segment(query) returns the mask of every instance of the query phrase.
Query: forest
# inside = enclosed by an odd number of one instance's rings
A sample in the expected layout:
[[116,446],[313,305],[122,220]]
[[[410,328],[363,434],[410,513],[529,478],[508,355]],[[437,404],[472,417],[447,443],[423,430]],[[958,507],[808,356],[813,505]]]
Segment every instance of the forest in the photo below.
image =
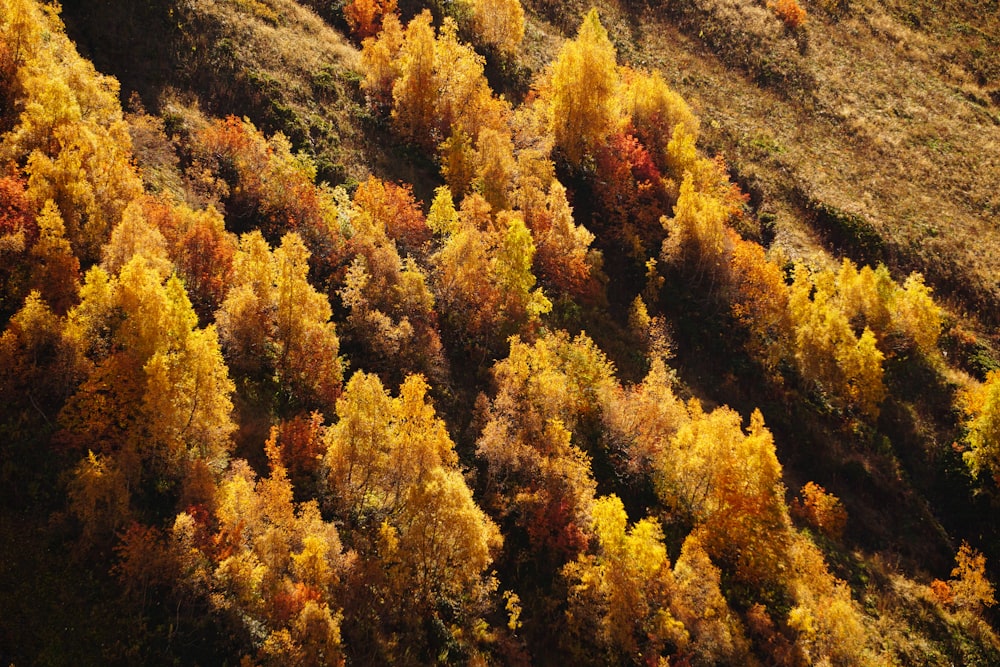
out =
[[1000,620],[993,583],[1000,577],[1000,198],[1000,12],[995,0],[607,0],[591,3],[541,0],[106,0],[0,0],[0,663],[14,665],[554,665],[1000,665]]

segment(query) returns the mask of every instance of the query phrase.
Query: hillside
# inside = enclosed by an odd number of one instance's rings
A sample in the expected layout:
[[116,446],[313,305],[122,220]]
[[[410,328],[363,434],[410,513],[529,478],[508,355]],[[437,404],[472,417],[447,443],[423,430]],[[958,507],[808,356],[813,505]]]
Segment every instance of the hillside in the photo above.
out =
[[993,585],[1000,577],[1000,494],[1000,230],[1000,14],[995,0],[893,0],[686,0],[682,2],[446,2],[242,0],[66,3],[0,0],[0,484],[0,659],[14,664],[558,664],[996,664],[1000,659]]

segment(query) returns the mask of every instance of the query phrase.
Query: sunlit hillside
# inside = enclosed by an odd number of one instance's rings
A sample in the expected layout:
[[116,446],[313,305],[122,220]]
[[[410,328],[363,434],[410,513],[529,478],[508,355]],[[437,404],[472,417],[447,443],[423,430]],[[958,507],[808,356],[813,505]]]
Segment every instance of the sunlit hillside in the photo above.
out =
[[619,2],[341,0],[77,1],[0,0],[0,662],[5,664],[478,665],[1000,665],[994,582],[1000,579],[1000,336],[1000,17],[995,0],[698,0]]

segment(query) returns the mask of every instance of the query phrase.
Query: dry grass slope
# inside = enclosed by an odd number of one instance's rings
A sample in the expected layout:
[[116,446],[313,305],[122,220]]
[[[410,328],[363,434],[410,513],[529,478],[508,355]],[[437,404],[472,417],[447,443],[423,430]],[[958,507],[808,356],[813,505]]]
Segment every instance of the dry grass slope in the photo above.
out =
[[[208,0],[204,2],[154,2],[137,11],[123,0],[114,0],[97,12],[87,3],[67,2],[63,10],[70,34],[101,69],[119,77],[125,101],[135,89],[151,111],[159,111],[165,97],[198,102],[203,109],[214,115],[248,116],[266,132],[283,131],[299,150],[304,150],[315,158],[321,179],[335,182],[366,177],[371,156],[365,139],[366,113],[358,98],[358,51],[346,38],[302,5],[292,0]],[[149,24],[165,34],[154,44],[143,39]],[[121,49],[104,49],[105,44],[123,42]],[[131,21],[120,18],[136,12],[146,12]]]
[[[802,3],[810,15],[802,28],[789,29],[760,2],[752,0],[698,0],[694,2],[597,3],[624,60],[658,69],[694,105],[702,120],[706,146],[725,155],[767,223],[773,224],[776,241],[791,257],[820,262],[831,252],[870,262],[887,261],[897,275],[922,270],[941,295],[986,324],[1000,323],[1000,193],[1000,101],[996,43],[999,33],[996,2],[957,1],[941,12],[918,0],[887,2],[857,0],[846,7],[822,0]],[[525,3],[545,19],[531,25],[539,31],[572,25],[583,4],[538,1]]]

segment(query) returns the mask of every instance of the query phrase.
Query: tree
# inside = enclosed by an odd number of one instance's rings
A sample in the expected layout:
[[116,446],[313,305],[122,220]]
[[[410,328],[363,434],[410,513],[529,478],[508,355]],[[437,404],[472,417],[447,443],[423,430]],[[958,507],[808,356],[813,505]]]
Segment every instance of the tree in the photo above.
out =
[[91,451],[76,467],[68,487],[70,512],[80,521],[83,528],[80,542],[87,547],[92,546],[100,540],[107,540],[119,528],[127,522],[130,516],[130,499],[129,486],[125,476],[115,463],[113,458],[97,456]]
[[235,371],[257,382],[275,382],[281,393],[281,400],[290,406],[331,412],[341,387],[342,369],[335,326],[330,320],[332,311],[328,299],[311,286],[307,279],[309,254],[299,236],[294,233],[285,234],[279,247],[272,252],[259,231],[243,235],[234,259],[233,285],[216,316],[227,359]]
[[441,304],[440,310],[457,334],[473,348],[496,349],[512,334],[530,331],[537,327],[542,316],[551,309],[551,303],[540,289],[535,287],[536,279],[532,270],[536,246],[520,212],[502,210],[493,221],[489,205],[481,196],[474,194],[463,201],[458,230],[446,238],[440,250],[431,257],[434,273],[436,292]]
[[501,0],[487,3],[483,0],[470,0],[473,14],[472,19],[473,30],[481,43],[491,47],[504,54],[510,56],[515,54],[523,39],[525,30],[524,11],[519,0]]
[[658,494],[667,506],[690,523],[710,556],[732,568],[739,580],[755,584],[776,580],[788,530],[788,518],[780,467],[775,452],[773,438],[765,427],[759,410],[752,414],[748,431],[744,433],[739,415],[725,406],[706,414],[695,400],[688,407],[689,421],[680,427],[656,463],[654,478]]
[[141,204],[143,215],[150,224],[160,231],[166,241],[168,255],[183,279],[191,301],[202,322],[210,321],[221,305],[232,279],[233,260],[238,240],[236,236],[226,230],[224,217],[212,206],[197,211],[185,205],[151,197],[144,197]]
[[87,363],[65,334],[65,321],[56,315],[38,292],[30,292],[19,312],[12,317],[0,338],[0,399],[5,407],[0,430],[4,434],[0,453],[3,463],[0,467],[5,482],[13,484],[8,475],[18,477],[19,468],[34,458],[29,453],[43,454],[47,450],[35,440],[46,439],[55,427],[55,418],[63,404],[86,375]]
[[476,176],[476,156],[472,143],[466,133],[459,128],[455,128],[447,139],[441,143],[438,149],[439,158],[441,165],[441,174],[448,188],[457,196],[464,197],[471,189]]
[[447,235],[439,250],[430,259],[433,272],[434,291],[439,303],[444,325],[451,325],[461,336],[471,341],[488,332],[499,318],[500,298],[498,287],[490,279],[490,255],[492,248],[487,235],[476,226],[477,214],[474,209],[480,204],[486,209],[485,217],[489,219],[489,206],[479,195],[472,195],[463,200],[458,229]]
[[33,289],[37,289],[57,314],[64,315],[75,302],[80,286],[80,263],[72,251],[65,234],[65,228],[58,210],[51,200],[46,202],[36,221],[39,231],[39,237],[31,251],[31,257],[34,262],[31,283]]
[[603,397],[614,390],[613,369],[602,352],[584,334],[573,340],[562,332],[539,337],[533,345],[511,338],[509,356],[493,368],[498,393],[490,404],[477,445],[477,455],[486,463],[489,482],[487,503],[506,521],[526,531],[535,554],[541,562],[555,567],[575,558],[588,544],[587,528],[596,485],[585,449],[597,450],[597,444],[586,439],[584,433],[593,433],[599,420]]
[[551,304],[540,289],[533,289],[536,279],[531,270],[536,247],[534,241],[521,216],[517,213],[504,211],[497,216],[497,224],[502,235],[496,255],[491,259],[491,273],[500,290],[506,317],[514,323],[536,323],[540,316],[551,310]]
[[[349,312],[343,330],[350,344],[361,347],[362,365],[381,374],[386,381],[399,382],[409,373],[420,372],[436,379],[445,371],[433,294],[430,289],[428,276],[416,259],[425,255],[432,232],[408,189],[371,179],[357,189],[353,207],[343,207],[342,217],[350,228],[350,237],[345,246],[345,257],[353,256],[337,294]],[[409,253],[404,259],[400,255],[397,244]]]
[[645,480],[652,477],[656,466],[666,455],[666,450],[675,434],[689,419],[688,411],[683,401],[676,396],[672,387],[672,373],[662,357],[652,359],[649,372],[641,383],[615,393],[607,403],[602,419],[608,446],[616,457],[622,460],[622,472],[634,478]]
[[730,208],[722,201],[710,193],[696,187],[694,175],[689,172],[684,176],[672,218],[662,218],[663,224],[669,235],[662,248],[661,256],[666,262],[678,264],[694,289],[711,293],[714,287],[727,283],[732,238],[727,234],[726,223],[730,216]]
[[355,224],[373,224],[401,246],[403,252],[413,256],[424,256],[424,246],[430,239],[430,231],[418,203],[414,200],[411,186],[401,186],[371,178],[359,185],[352,198],[359,215],[369,215],[372,223],[360,222]]
[[806,661],[814,664],[824,662],[835,665],[879,664],[882,657],[869,647],[874,643],[866,628],[865,619],[852,598],[849,586],[831,575],[820,552],[813,543],[800,534],[795,534],[786,547],[788,569],[786,584],[796,603],[787,614],[786,622],[794,637],[796,650]]
[[366,39],[378,34],[384,16],[392,14],[396,11],[396,0],[352,0],[344,6],[344,17],[354,36],[360,40]]
[[[442,23],[435,46],[435,66],[439,83],[437,106],[439,134],[438,142],[459,132],[463,133],[472,141],[478,143],[482,130],[487,129],[502,133],[509,133],[508,124],[510,106],[507,101],[494,95],[484,74],[485,60],[470,46],[461,42],[458,37],[458,26],[449,16]],[[488,11],[496,11],[495,5],[491,3]]]
[[566,616],[578,660],[591,659],[592,663],[639,664],[643,661],[655,661],[676,653],[687,644],[688,636],[683,625],[670,613],[671,599],[677,591],[659,524],[654,519],[643,519],[630,527],[621,501],[615,496],[606,496],[595,501],[592,513],[595,553],[580,556],[561,570],[569,586]]
[[460,602],[485,597],[493,583],[483,576],[502,542],[499,530],[475,503],[461,473],[453,467],[432,467],[420,481],[409,488],[392,533],[383,528],[386,542],[393,547],[383,557],[397,588],[403,583],[402,599],[415,601],[413,612],[426,612],[442,601]]
[[847,513],[837,497],[829,493],[822,487],[811,481],[805,484],[801,491],[801,499],[794,499],[790,509],[792,516],[831,539],[838,539],[842,536],[847,520]]
[[516,165],[513,154],[513,146],[509,134],[486,128],[479,134],[476,159],[478,166],[474,186],[496,212],[510,209],[510,194],[513,190],[514,176]]
[[458,231],[459,227],[459,218],[449,186],[440,186],[435,191],[435,196],[432,202],[427,219],[427,226],[434,233],[440,236],[448,236]]
[[909,275],[902,287],[894,282],[887,267],[881,263],[875,270],[868,266],[859,269],[846,257],[835,277],[826,276],[821,279],[832,286],[839,307],[849,319],[854,331],[860,333],[867,326],[876,337],[879,350],[888,357],[909,351],[931,354],[936,346],[941,327],[941,311],[930,295],[930,289],[924,285],[922,276],[917,273]]
[[550,123],[556,146],[560,148],[571,165],[579,166],[586,156],[591,155],[612,131],[617,120],[615,104],[618,82],[615,50],[600,22],[596,9],[592,9],[583,20],[576,39],[567,41],[560,51],[552,70],[550,109]]
[[685,136],[697,139],[699,122],[684,99],[667,85],[659,71],[651,73],[624,70],[625,90],[623,96],[624,113],[630,120],[636,136],[646,148],[661,171],[666,170],[668,165],[666,160],[667,146],[663,139],[674,137],[675,127],[683,126]]
[[748,333],[745,344],[751,355],[769,369],[776,369],[781,360],[791,356],[791,343],[792,327],[789,315],[789,290],[780,267],[768,259],[761,245],[733,238],[733,251],[730,263],[730,274],[733,280],[728,297],[735,322]]
[[102,268],[111,275],[117,274],[134,256],[141,255],[150,266],[155,271],[164,279],[175,269],[168,255],[166,240],[160,230],[147,220],[140,200],[136,200],[127,207],[120,224],[115,227],[108,242],[102,249]]
[[789,29],[794,30],[800,28],[806,21],[807,17],[807,13],[799,4],[797,0],[769,0],[767,6],[773,10],[777,17],[781,19]]
[[549,190],[544,199],[544,207],[525,212],[525,221],[537,243],[536,263],[540,282],[548,289],[580,298],[594,299],[600,291],[598,281],[603,260],[599,251],[590,248],[596,237],[583,226],[575,223],[565,188],[558,180],[552,179]]
[[29,200],[26,193],[27,183],[18,173],[16,167],[11,166],[11,174],[0,178],[0,317],[8,317],[20,307],[28,291],[29,273],[29,263],[25,261],[25,255],[38,238],[39,232],[35,217],[35,208]]
[[675,591],[671,606],[672,613],[685,627],[691,640],[681,647],[683,655],[689,658],[692,664],[753,664],[753,659],[741,624],[722,595],[722,573],[713,563],[696,534],[690,534],[685,538],[673,570]]
[[75,255],[86,263],[95,261],[103,244],[129,202],[141,193],[141,182],[131,161],[131,141],[118,99],[118,81],[97,73],[92,64],[80,57],[55,12],[44,11],[34,3],[17,2],[3,8],[15,19],[10,26],[16,66],[15,83],[24,101],[14,128],[0,140],[0,163],[12,161],[25,165],[31,199],[38,202],[55,201],[65,225],[66,234]]
[[318,486],[321,463],[325,451],[324,438],[326,429],[321,412],[315,411],[309,414],[300,414],[279,424],[276,439],[277,446],[280,452],[281,462],[286,470],[298,498],[315,497]]
[[322,519],[316,502],[294,503],[291,487],[273,433],[265,446],[270,466],[270,476],[259,480],[245,461],[235,461],[218,486],[217,504],[210,522],[186,511],[176,516],[172,531],[172,553],[181,570],[180,583],[206,600],[216,612],[227,615],[235,627],[241,627],[258,659],[270,664],[343,665],[345,653],[341,644],[341,615],[337,593],[346,566],[337,527]]
[[882,366],[883,354],[878,348],[875,334],[866,327],[860,338],[855,335],[843,310],[837,306],[835,277],[831,274],[818,274],[814,281],[805,267],[797,266],[789,300],[789,314],[794,328],[795,359],[801,376],[824,391],[838,408],[852,407],[869,420],[877,417],[880,404],[885,395]]
[[325,463],[329,471],[328,483],[334,507],[361,559],[348,584],[348,635],[374,637],[381,645],[370,650],[386,659],[401,659],[395,641],[410,649],[429,650],[440,640],[428,635],[426,619],[454,625],[452,640],[471,646],[476,641],[474,635],[460,636],[474,627],[494,584],[486,572],[501,541],[498,529],[476,505],[459,469],[453,442],[427,399],[428,384],[419,375],[406,378],[395,398],[388,395],[377,376],[359,372],[353,375],[337,405],[338,422],[327,430]]
[[942,328],[943,309],[933,301],[930,288],[924,284],[923,275],[913,272],[905,281],[901,289],[896,290],[892,304],[892,315],[893,329],[897,331],[919,351],[924,354],[930,354],[935,350]]
[[639,259],[645,259],[659,248],[663,240],[664,230],[660,222],[661,218],[669,209],[671,203],[661,174],[645,147],[632,135],[617,132],[609,138],[608,142],[597,149],[596,156],[597,175],[594,190],[602,210],[602,222],[608,225],[610,233],[621,239]]
[[858,332],[867,327],[878,333],[880,339],[890,332],[891,315],[889,305],[896,287],[886,267],[882,264],[875,270],[868,266],[863,267],[859,270],[849,259],[844,258],[841,267],[834,280],[837,297],[840,307],[851,323],[853,329]]
[[[64,440],[81,449],[90,448],[103,455],[113,457],[130,488],[139,488],[141,479],[155,479],[163,486],[175,486],[188,475],[193,461],[201,460],[217,475],[224,469],[232,445],[231,394],[234,388],[224,364],[214,328],[197,329],[197,318],[178,278],[165,278],[141,253],[128,261],[117,276],[111,277],[98,268],[91,271],[81,294],[81,303],[69,312],[65,336],[94,364],[94,370],[64,406],[59,416]],[[103,343],[87,339],[95,334],[106,339]]]
[[403,28],[396,14],[390,13],[383,18],[382,31],[375,37],[367,37],[362,42],[361,63],[365,77],[362,83],[362,88],[366,93],[370,103],[376,110],[386,113],[391,109],[393,101],[393,87],[401,72],[399,56],[404,40]]
[[970,546],[967,542],[963,541],[955,558],[956,565],[951,572],[952,579],[948,582],[952,592],[955,606],[980,614],[983,607],[993,607],[996,603],[993,586],[986,577],[985,556]]
[[409,486],[422,480],[430,470],[443,467],[450,468],[457,464],[454,447],[441,421],[426,402],[427,383],[419,376],[411,376],[404,382],[396,399],[390,397],[377,376],[358,372],[352,377],[337,405],[338,422],[327,432],[325,457],[329,473],[329,486],[336,496],[336,503],[342,515],[361,525],[379,521],[400,512]]
[[971,387],[963,393],[961,400],[966,417],[964,424],[966,429],[965,439],[972,449],[963,455],[966,462],[976,476],[987,470],[996,478],[1000,478],[1000,371],[993,371],[987,377],[985,383]]
[[399,53],[399,77],[392,89],[393,105],[392,117],[395,130],[402,138],[427,148],[433,148],[441,140],[435,136],[436,124],[435,110],[439,85],[435,68],[435,35],[430,12],[425,10],[408,24]]

